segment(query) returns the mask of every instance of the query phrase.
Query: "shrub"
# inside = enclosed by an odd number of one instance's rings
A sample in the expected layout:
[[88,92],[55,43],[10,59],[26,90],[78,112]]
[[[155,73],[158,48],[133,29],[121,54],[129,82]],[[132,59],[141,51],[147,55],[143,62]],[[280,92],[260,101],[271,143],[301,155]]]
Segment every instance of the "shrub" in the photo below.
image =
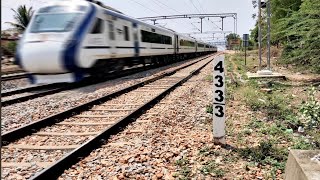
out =
[[12,53],[14,54],[16,50],[17,43],[13,41],[11,42],[9,42],[6,48]]
[[308,100],[305,102],[303,102],[299,110],[300,111],[302,120],[305,124],[307,128],[311,129],[312,128],[319,128],[320,126],[320,102],[316,101],[315,97],[316,89],[313,87],[310,91],[309,89]]
[[263,165],[270,165],[278,167],[279,169],[283,169],[284,167],[283,163],[281,163],[286,161],[287,151],[284,149],[280,149],[272,145],[275,143],[269,140],[268,141],[264,141],[260,142],[259,146],[255,148],[249,147],[242,149],[238,150],[239,154],[243,157],[250,160]]

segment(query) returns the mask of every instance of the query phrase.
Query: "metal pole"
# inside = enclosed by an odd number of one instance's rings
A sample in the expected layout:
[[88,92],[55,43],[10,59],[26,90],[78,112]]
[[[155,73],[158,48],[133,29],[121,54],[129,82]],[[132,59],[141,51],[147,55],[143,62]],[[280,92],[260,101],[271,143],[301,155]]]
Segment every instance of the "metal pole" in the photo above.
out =
[[237,33],[237,19],[238,21],[237,17],[237,13],[236,16],[236,35]]
[[271,39],[270,35],[271,31],[270,32],[271,28],[271,24],[270,20],[271,12],[270,2],[271,4],[270,0],[268,0],[267,5],[267,14],[268,18],[267,16],[268,32],[268,41],[267,39],[268,43],[267,41],[268,48],[267,61],[267,66],[268,70],[272,71],[271,70],[271,66],[270,59],[271,54],[270,50],[271,42],[270,43]]
[[199,19],[201,19],[201,32],[202,34],[202,29],[203,31],[202,26],[203,17]]
[[237,35],[238,23],[237,25],[238,22],[238,18],[236,13],[236,33]]
[[234,32],[236,35],[236,17],[234,17]]
[[247,47],[245,45],[245,67],[247,63],[246,64],[247,60],[247,55],[246,51]]
[[259,15],[258,16],[258,39],[259,43],[258,41],[259,51],[259,70],[261,70],[262,66],[262,54],[261,50],[262,46],[261,42],[262,44],[261,31],[261,0],[258,0]]
[[222,32],[224,29],[224,18],[226,17],[221,17],[222,19]]

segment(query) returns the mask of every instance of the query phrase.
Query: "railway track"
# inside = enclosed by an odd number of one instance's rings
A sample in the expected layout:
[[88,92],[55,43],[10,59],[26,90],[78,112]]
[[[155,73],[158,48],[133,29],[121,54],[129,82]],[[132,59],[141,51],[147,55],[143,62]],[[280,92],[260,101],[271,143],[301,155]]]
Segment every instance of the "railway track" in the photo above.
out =
[[2,98],[5,97],[14,95],[28,92],[40,90],[47,88],[50,88],[58,85],[54,84],[46,84],[44,85],[37,85],[25,87],[20,88],[12,90],[6,90],[1,92],[1,96]]
[[71,87],[71,85],[64,86],[60,86],[57,84],[47,84],[45,85],[33,86],[4,92],[5,93],[1,93],[2,99],[1,103],[3,107],[17,103],[23,102],[31,99],[41,97],[47,95],[56,93],[61,92],[61,91],[71,89],[76,87]]
[[124,71],[120,73],[110,74],[105,77],[106,78],[101,79],[91,78],[89,77],[88,79],[78,83],[68,84],[62,84],[64,83],[56,84],[49,84],[33,86],[18,89],[6,91],[2,93],[1,94],[2,100],[1,102],[3,107],[18,103],[24,102],[32,99],[56,93],[63,91],[70,90],[95,84],[104,82],[113,79],[118,78],[129,75],[146,70],[153,68],[153,66],[149,66],[145,67],[141,67],[125,70]]
[[[210,57],[208,58],[200,59],[196,61],[148,80],[133,85],[122,89],[65,111],[40,120],[36,122],[8,132],[2,135],[2,153],[8,154],[12,153],[12,157],[20,160],[14,161],[11,159],[3,159],[2,168],[18,167],[20,166],[27,167],[24,174],[32,179],[40,179],[49,178],[56,179],[63,171],[79,161],[79,158],[87,156],[93,150],[101,146],[108,137],[115,134],[132,121],[154,105],[166,95],[180,85],[196,74],[209,63],[214,59]],[[39,155],[38,151],[47,152],[52,159],[43,163],[44,158]],[[24,157],[30,157],[34,157],[26,161]],[[37,167],[34,171],[29,166]]]
[[21,72],[19,73],[14,73],[6,75],[2,75],[1,78],[2,81],[6,81],[19,79],[26,78],[28,77],[29,73]]

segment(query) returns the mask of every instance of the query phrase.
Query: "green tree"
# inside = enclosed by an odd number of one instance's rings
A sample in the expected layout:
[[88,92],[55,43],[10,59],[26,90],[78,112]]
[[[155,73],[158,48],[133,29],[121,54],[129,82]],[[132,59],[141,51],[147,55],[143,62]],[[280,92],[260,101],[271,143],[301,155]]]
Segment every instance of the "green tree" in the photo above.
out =
[[272,30],[271,34],[272,40],[272,44],[277,44],[285,42],[288,39],[283,39],[284,34],[283,34],[286,29],[287,29],[286,25],[284,26],[282,25],[283,21],[287,21],[292,15],[299,11],[302,3],[302,0],[271,0],[271,12],[272,10],[271,23]]
[[293,13],[298,11],[300,8],[301,3],[302,5],[302,0],[271,0],[272,14],[272,19],[273,21],[277,21],[279,19],[290,17]]
[[226,36],[228,43],[230,40],[239,39],[240,39],[240,36],[238,34],[232,33]]
[[12,54],[14,54],[16,50],[17,43],[14,41],[12,41],[8,43],[7,48]]
[[254,28],[250,30],[250,40],[251,40],[257,43],[258,41],[258,27],[257,22]]
[[6,22],[8,23],[18,30],[19,32],[23,32],[26,28],[29,23],[34,12],[34,10],[32,10],[32,7],[30,7],[27,9],[25,5],[21,5],[16,9],[18,10],[10,9],[14,12],[14,16],[15,22]]
[[320,0],[304,0],[299,11],[295,13],[289,18],[284,18],[280,20],[279,26],[284,29],[280,34],[281,35],[280,39],[286,40],[283,58],[289,62],[298,64],[308,66],[312,69],[320,73],[320,17]]

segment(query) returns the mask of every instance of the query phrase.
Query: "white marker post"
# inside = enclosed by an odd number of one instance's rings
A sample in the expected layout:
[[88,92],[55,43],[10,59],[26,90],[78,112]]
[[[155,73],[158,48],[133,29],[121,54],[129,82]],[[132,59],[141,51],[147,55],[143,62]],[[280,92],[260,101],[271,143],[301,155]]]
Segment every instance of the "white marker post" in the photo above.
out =
[[226,144],[225,139],[225,90],[225,72],[224,59],[224,55],[215,58],[213,62],[214,62],[213,71],[213,131],[214,143],[217,144],[225,145]]

